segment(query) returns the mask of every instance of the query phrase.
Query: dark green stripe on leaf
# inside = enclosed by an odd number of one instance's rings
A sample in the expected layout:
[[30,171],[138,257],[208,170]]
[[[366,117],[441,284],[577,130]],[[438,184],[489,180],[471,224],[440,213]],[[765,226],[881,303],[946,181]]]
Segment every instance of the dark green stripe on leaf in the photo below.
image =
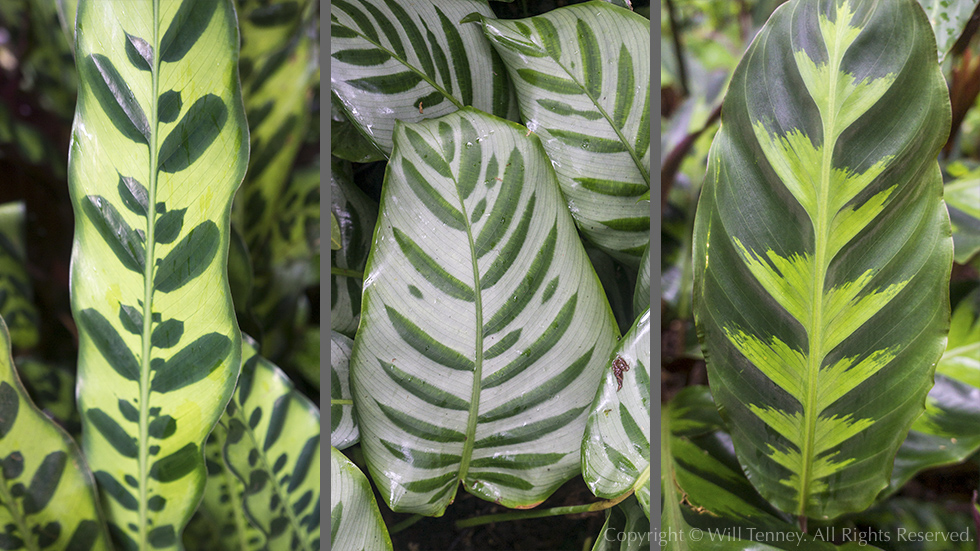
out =
[[93,308],[88,308],[80,312],[77,321],[84,331],[92,340],[95,346],[113,370],[126,379],[132,381],[139,381],[140,372],[139,363],[128,346],[121,338],[116,330],[102,314]]
[[167,123],[171,123],[176,120],[180,113],[183,104],[180,92],[174,90],[170,90],[160,95],[158,105],[158,117],[161,122]]
[[461,411],[467,411],[469,407],[469,402],[427,383],[423,378],[413,377],[392,364],[378,359],[383,371],[397,384],[402,388],[426,402],[437,407]]
[[649,190],[649,187],[645,185],[621,181],[582,177],[573,179],[584,188],[595,193],[609,196],[620,197],[639,197]]
[[467,49],[458,30],[457,25],[448,18],[438,6],[434,4],[442,29],[446,36],[452,61],[452,65],[459,89],[459,96],[463,105],[473,105],[473,90],[471,73]]
[[[579,377],[588,365],[594,351],[593,347],[569,366],[551,379],[537,386],[532,390],[517,397],[480,416],[478,421],[487,423],[518,415],[540,404],[557,395]],[[540,353],[537,359],[552,347],[550,347],[535,351]],[[546,343],[552,346],[558,339],[549,339]],[[520,370],[513,370],[514,375]],[[503,369],[510,369],[510,365]],[[518,362],[524,360],[523,356]],[[483,388],[489,388],[485,384]]]
[[390,55],[382,50],[375,48],[368,48],[366,49],[351,49],[338,51],[332,54],[332,57],[343,63],[358,66],[374,66],[379,65],[391,59]]
[[197,1],[195,2],[183,2],[170,24],[161,41],[160,50],[160,59],[164,62],[175,62],[181,60],[199,39],[211,21],[217,5],[218,1]]
[[427,280],[440,290],[453,297],[470,302],[475,301],[475,295],[472,288],[450,274],[420,247],[406,234],[397,228],[393,228],[394,237],[400,248],[415,269]]
[[224,127],[228,116],[228,109],[219,96],[212,94],[208,94],[198,99],[167,136],[160,149],[159,157],[160,161],[159,167],[162,172],[175,173],[185,169],[195,162],[211,145]]
[[517,342],[520,337],[522,330],[519,328],[509,333],[503,337],[486,351],[484,355],[484,359],[491,359],[500,355],[511,348]]
[[185,208],[166,212],[157,219],[154,230],[154,239],[156,243],[165,244],[170,244],[178,237],[183,226],[183,219],[187,209]]
[[413,71],[403,71],[403,72],[360,78],[347,81],[350,85],[358,89],[369,92],[378,94],[391,95],[401,93],[413,89],[422,81],[422,77]]
[[442,87],[446,90],[448,94],[452,95],[454,91],[453,80],[448,61],[445,53],[441,45],[434,34],[432,33],[424,19],[421,22],[426,31],[426,36],[431,49],[438,73],[440,79],[435,79],[435,75],[430,75],[433,79],[442,83]]
[[427,75],[433,76],[435,72],[435,68],[427,44],[414,20],[401,6],[397,0],[385,0],[385,4],[394,15],[398,24],[406,33],[412,46],[412,50],[419,58],[419,62],[422,67],[422,72]]
[[[575,311],[577,300],[577,293],[565,303],[555,318],[533,344],[526,348],[519,357],[503,368],[484,379],[484,388],[491,388],[504,383],[522,372],[537,361],[555,346],[570,326]],[[584,369],[584,364],[579,365],[583,361],[581,357],[571,368]],[[587,355],[591,357],[591,349]]]
[[538,453],[516,454],[511,455],[495,453],[492,457],[485,457],[472,460],[470,466],[475,469],[483,468],[494,469],[529,470],[555,464],[568,454],[556,453]]
[[[368,17],[356,7],[344,0],[335,0],[331,5],[347,14],[357,25],[359,29],[368,39],[376,44],[380,42],[376,29]],[[381,21],[381,25],[390,24],[388,21]]]
[[263,444],[263,451],[266,452],[276,443],[281,435],[289,409],[292,398],[288,394],[279,397],[273,402],[273,406],[269,417],[269,421],[266,430],[266,435]]
[[580,416],[587,406],[583,406],[546,419],[494,434],[475,443],[475,448],[482,448],[506,446],[539,440],[544,436],[564,427]]
[[125,33],[126,37],[125,51],[129,60],[133,66],[142,71],[151,71],[153,64],[153,54],[152,47],[144,39]]
[[400,461],[410,463],[414,468],[425,469],[433,469],[442,468],[458,464],[461,458],[459,455],[421,451],[410,448],[404,445],[400,445],[387,441],[383,439],[379,439],[380,443],[396,458]]
[[151,385],[151,391],[164,393],[179,389],[203,380],[218,368],[231,351],[231,341],[227,336],[214,332],[200,337],[179,351],[161,366],[155,366],[155,372]]
[[127,421],[134,423],[139,422],[139,412],[136,407],[124,399],[120,399],[117,403],[119,411]]
[[650,228],[650,217],[638,217],[636,218],[624,218],[605,221],[600,221],[600,223],[614,230],[628,232],[648,232]]
[[469,479],[475,479],[473,483],[484,482],[501,486],[523,490],[530,490],[534,488],[533,484],[525,480],[511,474],[496,472],[471,472]]
[[99,489],[106,492],[110,496],[121,506],[125,509],[132,511],[138,510],[138,502],[131,492],[122,485],[111,475],[104,471],[96,471],[94,475],[99,485]]
[[548,54],[552,59],[557,60],[561,57],[561,43],[559,39],[559,34],[553,23],[549,20],[543,17],[534,17],[530,20],[537,32],[539,37],[545,48]]
[[447,486],[451,485],[455,482],[456,476],[456,472],[450,472],[440,476],[427,479],[417,480],[402,484],[405,489],[412,492],[425,493]]
[[103,197],[96,195],[89,195],[81,200],[82,210],[90,220],[105,242],[125,268],[138,273],[142,273],[145,261],[145,248],[140,236],[134,231],[110,202]]
[[577,38],[582,61],[585,84],[589,95],[596,101],[600,98],[602,90],[602,67],[601,54],[596,36],[588,25],[579,18],[576,23]]
[[[513,213],[517,211],[520,195],[526,184],[524,174],[525,170],[524,159],[520,152],[514,147],[509,157],[505,167],[500,190],[485,224],[478,235],[474,245],[479,259],[498,244],[503,237],[513,218]],[[497,177],[496,172],[491,173],[488,165],[487,179]]]
[[480,279],[480,285],[482,289],[488,289],[497,283],[506,272],[515,266],[516,259],[527,239],[531,220],[534,214],[534,208],[536,201],[536,196],[532,195],[524,209],[524,212],[515,230],[501,250],[497,257]]
[[403,157],[401,165],[405,180],[425,206],[443,223],[451,228],[462,231],[466,229],[466,221],[464,215],[441,196],[426,180],[409,160]]
[[606,444],[604,444],[604,450],[610,461],[615,468],[616,471],[622,472],[631,477],[636,477],[639,473],[639,471],[635,465],[625,456],[613,448]]
[[456,442],[463,442],[465,439],[465,434],[457,431],[435,425],[412,416],[399,410],[376,401],[375,403],[379,406],[384,414],[394,425],[403,430],[416,437],[426,440],[445,443]]
[[559,94],[568,95],[578,95],[582,93],[582,87],[575,81],[559,77],[531,69],[522,68],[517,70],[518,76],[529,84],[547,91]]
[[406,50],[396,27],[389,23],[388,17],[373,4],[365,1],[362,5],[377,21],[381,22],[380,28],[385,37],[398,58],[403,62],[407,60]]
[[551,264],[554,254],[557,237],[557,222],[549,233],[524,277],[504,304],[491,318],[484,326],[484,335],[489,336],[501,330],[526,308],[535,292],[541,285]]
[[597,153],[619,153],[628,151],[627,145],[618,140],[597,137],[593,135],[559,129],[547,129],[550,134],[570,146]]
[[448,368],[460,371],[472,371],[474,367],[474,361],[437,341],[430,336],[404,316],[389,306],[385,306],[389,319],[398,333],[410,346],[429,359]]
[[195,466],[200,462],[202,455],[196,444],[189,443],[177,451],[154,462],[150,468],[149,475],[152,478],[160,482],[173,482],[182,478],[194,470]]
[[296,457],[296,461],[293,467],[287,491],[291,493],[296,490],[305,479],[311,467],[314,454],[319,448],[319,436],[317,435],[307,440]]
[[35,471],[22,502],[23,512],[29,515],[35,514],[41,511],[47,506],[54,494],[61,480],[68,458],[68,454],[61,450],[52,452],[45,456],[41,463]]
[[644,435],[641,427],[637,424],[624,404],[619,405],[620,420],[629,439],[637,454],[642,456],[650,450],[642,450],[644,442],[648,444],[649,440],[648,436]]
[[478,137],[476,130],[469,121],[464,118],[459,121],[461,134],[460,144],[461,148],[459,168],[459,173],[457,179],[457,186],[463,199],[467,199],[474,190],[479,179],[481,168],[482,152],[477,141]]
[[190,231],[160,262],[154,278],[154,286],[156,290],[166,293],[179,289],[205,271],[216,255],[219,243],[220,233],[216,224],[209,220],[202,223]]
[[111,417],[100,409],[94,408],[86,411],[86,416],[92,424],[97,430],[116,451],[125,457],[130,458],[136,458],[138,453],[136,438],[130,435],[130,433],[124,429]]
[[613,122],[618,129],[622,129],[629,115],[634,98],[634,81],[633,62],[632,57],[625,45],[622,44],[618,61],[618,80],[616,90],[616,96],[613,114]]
[[412,128],[405,127],[405,135],[414,150],[422,159],[426,164],[435,170],[442,176],[446,178],[452,178],[452,173],[448,162],[444,159],[440,153],[430,146],[426,140]]
[[143,217],[147,216],[149,201],[149,194],[147,188],[134,178],[122,176],[120,173],[117,189],[124,205],[132,212]]
[[148,145],[150,132],[148,120],[131,89],[117,70],[110,59],[100,54],[92,54],[85,58],[80,69],[86,74],[83,83],[88,83],[94,96],[114,126],[126,137],[135,142]]
[[535,100],[538,104],[549,111],[562,116],[575,116],[591,120],[599,120],[603,116],[597,111],[589,111],[579,110],[566,103],[550,99],[545,98]]

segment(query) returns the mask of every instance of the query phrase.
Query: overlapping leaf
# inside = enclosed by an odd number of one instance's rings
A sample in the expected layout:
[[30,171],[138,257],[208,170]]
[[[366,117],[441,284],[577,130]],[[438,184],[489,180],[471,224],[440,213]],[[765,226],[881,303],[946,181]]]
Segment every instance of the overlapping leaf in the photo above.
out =
[[361,312],[361,297],[363,273],[378,215],[378,205],[354,184],[350,163],[331,157],[331,211],[336,218],[340,229],[340,249],[331,252],[331,328],[353,339],[359,323]]
[[521,112],[528,128],[539,135],[555,167],[564,196],[580,230],[595,244],[635,267],[649,239],[649,203],[636,201],[650,189],[649,156],[650,21],[627,10],[603,2],[595,1],[551,11],[541,16],[518,20],[496,20],[485,17],[470,17],[468,21],[481,20],[487,37],[502,57],[516,89]]
[[649,513],[645,515],[643,510],[635,498],[631,497],[611,509],[607,510],[606,520],[595,541],[592,551],[637,551],[651,549],[651,535],[649,519]]
[[339,0],[331,4],[331,91],[348,120],[367,138],[386,154],[390,154],[393,144],[392,134],[396,120],[413,122],[445,115],[465,106],[472,106],[500,117],[516,119],[517,105],[503,65],[475,27],[457,24],[461,18],[475,11],[487,16],[493,15],[486,0],[434,0],[430,2],[399,2],[395,0]]
[[32,285],[27,273],[24,228],[25,206],[23,202],[0,204],[0,315],[7,321],[12,345],[17,348],[29,348],[35,346],[39,341],[38,313],[33,301]]
[[245,172],[248,155],[248,136],[237,75],[237,27],[231,2],[163,1],[139,4],[80,0],[77,17],[76,57],[81,83],[70,154],[69,183],[76,221],[72,268],[72,309],[79,331],[78,403],[83,423],[83,448],[99,483],[114,538],[123,549],[179,549],[181,531],[200,500],[205,481],[203,445],[233,390],[240,367],[241,347],[227,276],[231,200]]
[[617,333],[609,307],[566,209],[550,163],[538,139],[516,125],[468,107],[440,119],[396,126],[394,149],[384,183],[380,219],[366,269],[362,316],[351,360],[351,382],[365,458],[373,478],[393,510],[439,516],[454,497],[460,481],[471,494],[511,507],[533,507],[579,471],[581,441],[589,404]]
[[648,307],[636,320],[633,326],[620,341],[607,364],[601,385],[591,406],[582,447],[582,472],[586,483],[596,496],[611,499],[633,491],[648,518],[650,505],[650,445],[649,422],[650,414],[649,377],[650,355],[650,312]]
[[111,549],[109,538],[98,503],[94,480],[79,450],[71,438],[32,403],[17,376],[11,356],[11,347],[6,325],[0,317],[0,470],[3,474],[0,478],[0,547],[6,550],[67,549],[82,551]]
[[270,551],[283,550],[312,551],[320,549],[320,414],[316,406],[295,389],[288,377],[276,366],[257,354],[256,345],[247,338],[243,350],[243,364],[238,386],[222,423],[227,427],[225,459],[232,472],[245,484],[244,506],[248,519],[267,537],[267,546]]
[[36,406],[55,421],[73,437],[78,437],[81,427],[81,420],[76,406],[75,395],[75,371],[69,366],[32,357],[19,357],[17,364],[17,371],[24,385]]
[[961,35],[977,6],[978,2],[971,0],[918,0],[928,17],[936,38],[939,60],[942,61]]
[[650,283],[651,262],[650,253],[650,247],[648,243],[640,260],[639,271],[633,297],[633,310],[635,313],[642,312],[645,308],[649,308],[651,304]]
[[944,197],[948,207],[953,233],[955,259],[958,263],[967,264],[980,250],[980,178],[968,177],[952,182],[944,187]]
[[392,547],[391,540],[375,500],[370,484],[364,474],[338,450],[331,447],[331,549],[362,549],[366,551],[390,551]]
[[305,17],[312,17],[309,10],[316,9],[317,4],[311,0],[236,0],[236,7],[242,39],[241,52],[241,69],[243,80],[251,75],[253,71],[259,71],[256,64],[260,59],[283,51],[291,40],[298,35]]
[[860,3],[793,0],[776,10],[735,71],[724,106],[722,125],[713,143],[695,228],[695,312],[715,399],[726,416],[740,462],[758,491],[780,509],[803,517],[828,518],[866,508],[888,483],[893,457],[921,409],[933,379],[933,367],[945,349],[952,245],[936,156],[948,134],[949,104],[928,22],[916,2]]
[[916,421],[896,457],[889,492],[895,492],[921,470],[960,462],[980,450],[980,290],[976,290],[960,300],[953,312],[946,351],[936,367],[935,384],[927,398],[925,412]]
[[[828,537],[807,536],[761,498],[744,475],[732,450],[731,441],[717,412],[707,387],[695,386],[683,389],[670,403],[662,407],[660,452],[661,456],[661,486],[663,493],[661,525],[662,548],[673,551],[786,550],[831,550],[835,547],[827,543]],[[840,549],[874,549],[874,547],[859,547],[855,544]]]
[[349,379],[350,365],[350,359],[353,346],[353,341],[342,334],[332,330],[330,355],[331,367],[330,393],[331,397],[331,446],[340,449],[344,449],[356,443],[359,438],[359,434],[351,396]]

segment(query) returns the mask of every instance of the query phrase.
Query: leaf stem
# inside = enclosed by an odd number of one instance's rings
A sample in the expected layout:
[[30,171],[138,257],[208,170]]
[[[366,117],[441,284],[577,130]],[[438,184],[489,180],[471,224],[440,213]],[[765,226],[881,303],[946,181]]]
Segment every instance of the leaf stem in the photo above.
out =
[[679,25],[676,15],[676,11],[672,0],[666,0],[666,4],[667,8],[671,31],[678,68],[678,76],[683,95],[688,97],[689,93],[688,80],[683,57],[683,45],[680,38]]
[[498,522],[548,517],[593,512],[608,509],[620,503],[633,494],[632,490],[616,498],[582,505],[558,507],[535,511],[519,511],[475,517],[458,521],[454,524],[457,529],[482,525]]
[[363,280],[363,272],[361,271],[335,267],[331,267],[331,275],[335,275],[345,277],[349,277]]

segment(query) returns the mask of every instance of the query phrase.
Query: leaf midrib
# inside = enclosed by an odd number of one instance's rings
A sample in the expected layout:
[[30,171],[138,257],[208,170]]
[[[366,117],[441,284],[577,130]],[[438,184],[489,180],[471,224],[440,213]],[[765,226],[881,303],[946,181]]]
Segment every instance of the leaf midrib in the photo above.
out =
[[8,488],[6,482],[0,483],[0,504],[9,511],[11,517],[13,518],[16,528],[22,536],[22,540],[26,548],[30,551],[41,551],[41,547],[29,528],[26,516],[21,508],[16,507],[14,498]]
[[150,112],[152,119],[149,148],[148,187],[148,200],[146,222],[146,243],[144,269],[144,291],[143,306],[142,351],[140,361],[139,445],[138,453],[139,517],[138,531],[139,535],[138,544],[142,550],[148,548],[148,533],[149,513],[148,508],[149,480],[149,436],[148,432],[149,422],[150,370],[151,361],[153,308],[153,280],[155,264],[155,241],[156,195],[158,176],[158,147],[159,119],[158,115],[159,73],[161,65],[160,44],[160,0],[153,0],[153,65],[151,69]]
[[[836,131],[836,111],[825,113],[821,110],[823,122],[823,145],[820,175],[820,186],[816,194],[814,234],[815,251],[814,260],[811,264],[810,293],[811,314],[807,353],[807,393],[803,405],[805,433],[801,454],[803,469],[800,480],[801,486],[796,514],[801,518],[806,516],[811,488],[817,422],[820,412],[816,411],[818,400],[817,394],[819,374],[826,352],[823,348],[823,333],[824,327],[823,312],[827,265],[827,245],[829,238],[829,196],[833,166],[832,161],[838,135]],[[828,56],[828,75],[838,75],[840,71],[842,35],[837,25],[836,40]],[[827,78],[828,91],[827,104],[830,110],[834,110],[837,100],[836,79]]]

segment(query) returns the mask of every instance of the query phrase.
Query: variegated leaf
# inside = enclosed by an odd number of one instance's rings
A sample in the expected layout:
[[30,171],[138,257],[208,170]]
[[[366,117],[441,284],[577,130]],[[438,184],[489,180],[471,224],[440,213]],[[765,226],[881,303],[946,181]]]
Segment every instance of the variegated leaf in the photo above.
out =
[[962,34],[965,28],[978,4],[977,0],[918,0],[927,15],[935,33],[939,59],[941,62]]
[[516,89],[521,112],[528,128],[539,135],[554,164],[569,209],[586,238],[635,268],[649,239],[649,204],[637,200],[650,190],[649,111],[650,22],[641,16],[605,2],[596,1],[552,10],[544,15],[520,20],[496,20],[481,16],[469,17],[463,21],[482,20],[485,34],[502,57]]
[[596,539],[592,551],[636,551],[647,550],[651,548],[651,535],[649,518],[649,512],[645,515],[637,500],[632,496],[623,502],[608,510],[605,522]]
[[232,392],[240,369],[241,345],[227,275],[231,200],[246,171],[248,136],[237,74],[238,28],[230,0],[206,2],[170,0],[137,3],[80,0],[77,14],[76,57],[81,82],[70,153],[69,184],[75,215],[75,238],[72,261],[72,308],[79,332],[78,403],[83,423],[83,447],[100,486],[113,537],[122,549],[180,549],[181,531],[201,499],[206,475],[202,448]]
[[467,492],[509,507],[534,507],[579,471],[582,432],[602,367],[613,347],[617,333],[609,306],[567,212],[550,163],[537,137],[528,135],[522,127],[468,107],[439,119],[395,126],[395,145],[384,182],[380,218],[365,273],[362,317],[351,359],[351,383],[366,462],[381,494],[395,511],[439,516],[453,499],[461,481]]
[[36,358],[31,356],[18,358],[17,371],[29,394],[37,407],[54,420],[73,437],[77,438],[81,429],[81,419],[76,407],[75,392],[75,375],[73,367]]
[[246,486],[243,496],[245,512],[252,523],[266,536],[268,550],[313,551],[320,549],[320,411],[295,388],[286,375],[275,365],[257,354],[256,343],[246,338],[243,349],[243,366],[237,389],[222,421],[227,428],[224,456],[229,468]]
[[0,317],[0,474],[0,548],[11,551],[19,550],[66,549],[81,551],[110,550],[111,545],[95,489],[95,482],[79,449],[69,436],[32,403],[16,374],[11,353],[10,339],[4,321]]
[[331,212],[337,219],[340,231],[340,250],[331,251],[331,328],[353,339],[360,320],[363,272],[378,214],[378,205],[354,184],[350,163],[331,157]]
[[24,202],[0,204],[0,314],[8,324],[12,346],[19,349],[30,348],[39,342],[39,321],[37,309],[33,302],[33,294],[32,285],[27,273],[24,228],[24,220],[26,211]]
[[330,384],[331,406],[331,446],[340,449],[344,449],[358,442],[359,434],[349,383],[350,359],[353,346],[353,340],[338,332],[332,330],[330,359],[331,363],[331,379]]
[[752,44],[734,73],[724,105],[721,127],[713,142],[695,226],[695,312],[713,394],[729,424],[740,463],[759,492],[782,510],[801,517],[828,518],[867,508],[888,482],[894,456],[923,405],[945,345],[952,243],[936,155],[948,135],[950,108],[928,21],[914,0],[883,2],[793,0],[778,8]]
[[633,309],[634,313],[642,312],[644,308],[651,308],[650,278],[651,268],[650,245],[648,244],[644,251],[640,261],[639,271],[633,297]]
[[948,207],[953,233],[954,251],[955,259],[958,263],[966,264],[980,252],[980,178],[974,177],[967,177],[947,184],[944,189],[944,196]]
[[650,406],[649,386],[650,346],[650,312],[647,307],[620,341],[607,364],[603,379],[590,410],[583,442],[582,473],[586,483],[596,496],[611,499],[633,491],[648,518],[650,507],[650,439],[649,428]]
[[364,474],[338,450],[331,447],[331,549],[358,549],[366,551],[392,551],[392,544],[387,529],[382,518],[370,484]]
[[395,120],[415,122],[448,114],[464,106],[471,106],[497,116],[516,119],[517,105],[503,65],[475,27],[459,24],[460,19],[474,11],[490,17],[492,13],[486,0],[435,0],[424,2],[402,2],[395,0],[335,0],[331,7],[331,91],[345,117],[386,155],[391,153]]

